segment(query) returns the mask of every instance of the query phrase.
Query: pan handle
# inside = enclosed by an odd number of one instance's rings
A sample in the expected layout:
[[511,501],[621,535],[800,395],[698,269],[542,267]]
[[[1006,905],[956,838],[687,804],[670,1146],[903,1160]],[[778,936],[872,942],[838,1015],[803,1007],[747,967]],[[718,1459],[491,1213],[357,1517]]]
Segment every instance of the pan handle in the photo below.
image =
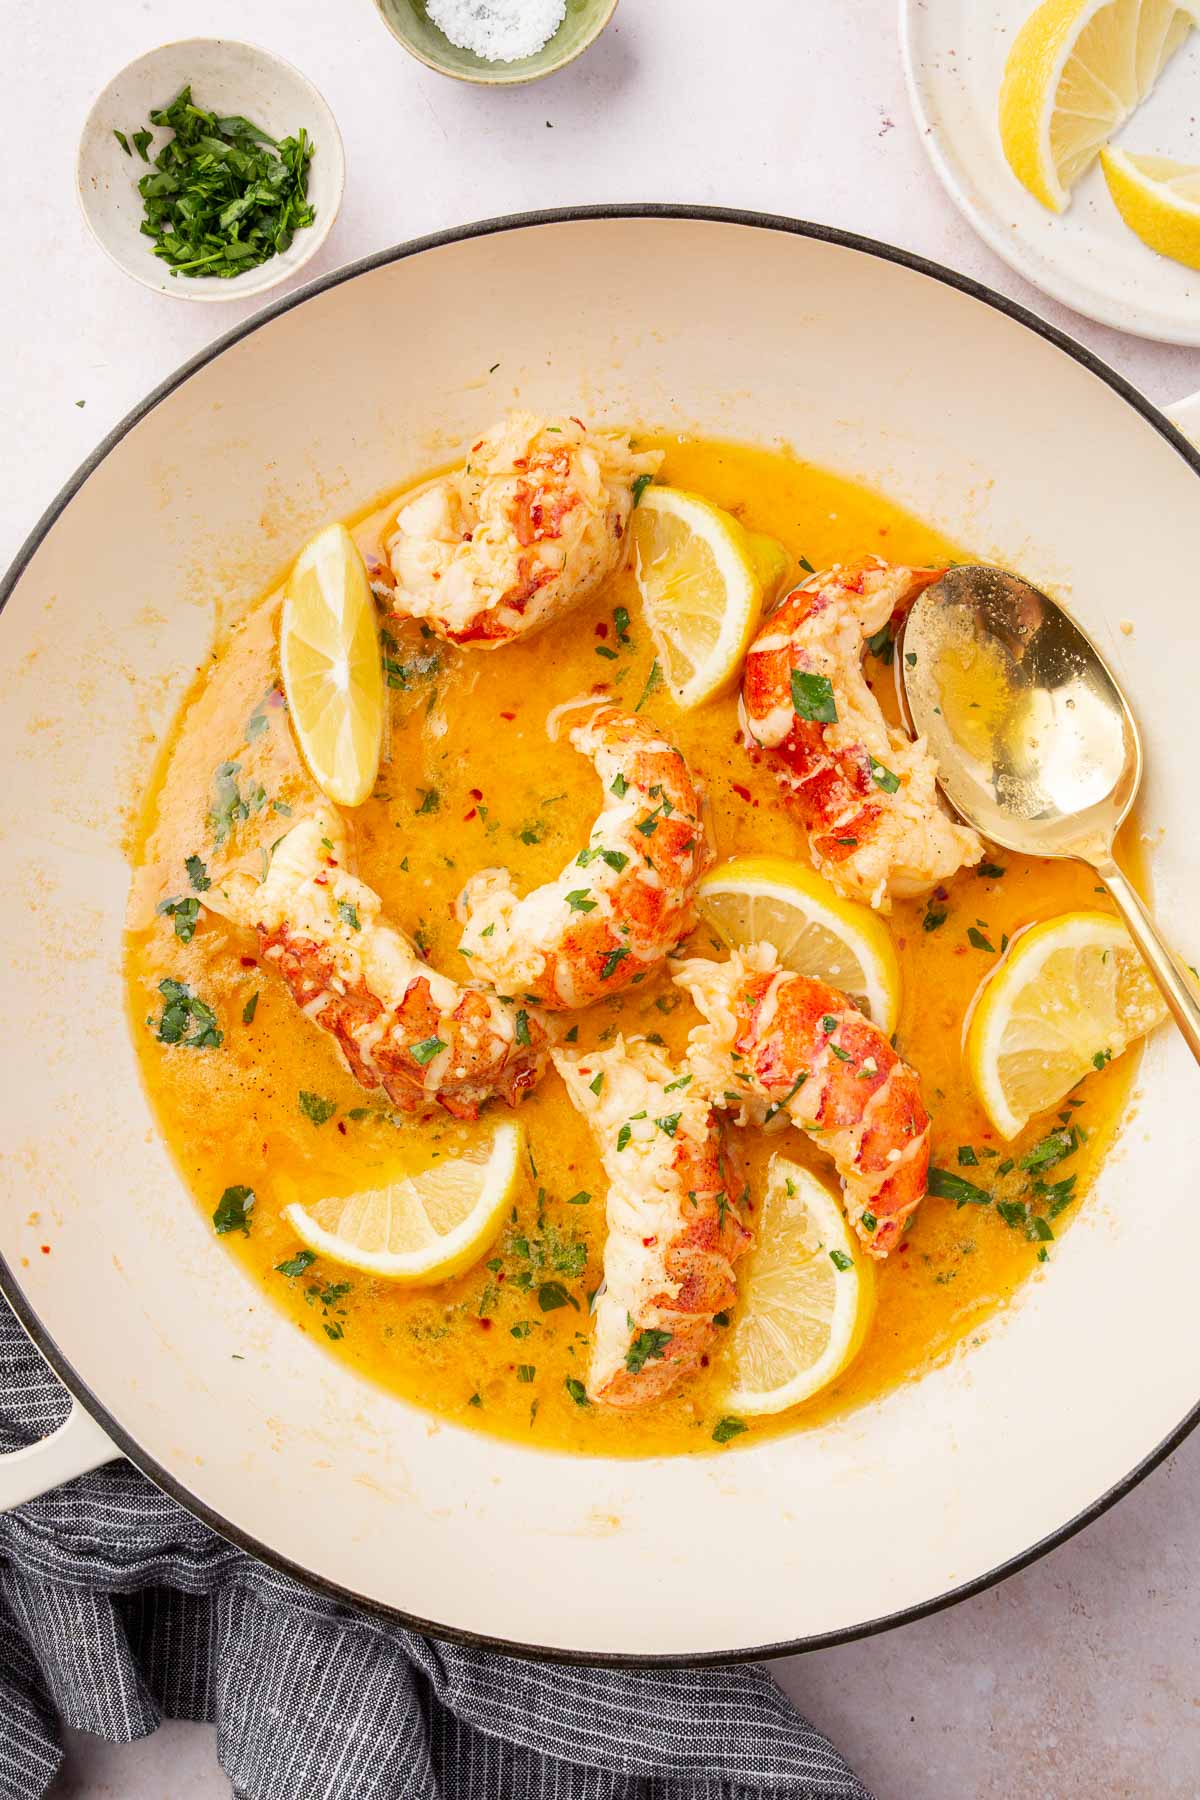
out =
[[30,1446],[0,1455],[0,1511],[11,1509],[123,1454],[74,1397],[70,1412],[64,1422],[48,1437]]
[[1200,448],[1200,392],[1163,408],[1166,415],[1177,428]]

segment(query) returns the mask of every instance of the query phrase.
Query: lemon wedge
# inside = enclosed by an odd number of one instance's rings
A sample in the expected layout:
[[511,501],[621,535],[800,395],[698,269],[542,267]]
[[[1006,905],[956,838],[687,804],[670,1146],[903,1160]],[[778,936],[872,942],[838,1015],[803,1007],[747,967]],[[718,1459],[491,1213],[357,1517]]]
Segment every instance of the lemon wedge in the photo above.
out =
[[479,1155],[453,1159],[385,1186],[348,1196],[323,1199],[310,1206],[295,1201],[284,1207],[282,1214],[308,1249],[342,1265],[400,1284],[427,1285],[441,1282],[471,1266],[494,1242],[521,1176],[523,1139],[519,1126],[507,1122],[497,1127]]
[[1121,923],[1110,914],[1089,911],[1066,914],[1036,926],[1014,938],[1005,957],[983,986],[969,1021],[965,1047],[967,1066],[981,1104],[1003,1138],[1015,1138],[1031,1117],[1055,1105],[1085,1075],[1114,1059],[1166,1017],[1165,1002]]
[[1061,213],[1069,204],[1071,190],[1111,137],[1149,93],[1200,17],[1198,0],[1043,0],[1022,26],[1009,53],[1000,93],[999,122],[1003,151],[1018,180],[1048,209]]
[[767,940],[777,949],[781,963],[797,973],[829,983],[845,992],[888,1036],[896,1029],[900,1007],[901,981],[899,964],[888,928],[873,910],[840,897],[825,879],[799,861],[780,856],[756,855],[737,858],[711,871],[700,883],[696,894],[702,913],[732,949]]
[[281,623],[281,665],[286,699],[303,756],[322,791],[339,806],[356,807],[368,797],[377,779],[382,743],[385,695],[373,597],[362,557],[345,527],[339,523],[320,530],[303,548],[286,582]]
[[837,1200],[809,1171],[779,1154],[772,1158],[757,1218],[758,1239],[742,1279],[742,1293],[729,1344],[733,1383],[726,1402],[736,1414],[757,1415],[776,1413],[814,1396],[845,1370],[863,1344],[874,1310],[874,1272],[867,1257],[856,1246]]
[[636,580],[668,688],[681,710],[692,710],[723,691],[736,679],[761,613],[765,579],[778,583],[786,566],[786,554],[770,540],[753,539],[733,517],[701,497],[665,486],[650,486],[633,516]]
[[1137,155],[1107,148],[1101,154],[1101,162],[1110,193],[1125,223],[1149,248],[1192,269],[1200,269],[1200,165],[1189,165],[1156,155]]

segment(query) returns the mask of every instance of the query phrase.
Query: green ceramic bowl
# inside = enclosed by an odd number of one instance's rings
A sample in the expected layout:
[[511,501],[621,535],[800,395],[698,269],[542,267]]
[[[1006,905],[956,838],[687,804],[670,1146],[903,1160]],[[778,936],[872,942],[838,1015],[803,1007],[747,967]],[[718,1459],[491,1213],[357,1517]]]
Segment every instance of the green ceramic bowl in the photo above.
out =
[[424,0],[374,0],[377,12],[397,40],[418,59],[441,74],[484,85],[513,85],[533,81],[560,69],[584,51],[597,38],[614,14],[618,0],[567,0],[566,15],[560,27],[542,49],[528,57],[510,63],[488,62],[469,51],[456,47],[428,17]]

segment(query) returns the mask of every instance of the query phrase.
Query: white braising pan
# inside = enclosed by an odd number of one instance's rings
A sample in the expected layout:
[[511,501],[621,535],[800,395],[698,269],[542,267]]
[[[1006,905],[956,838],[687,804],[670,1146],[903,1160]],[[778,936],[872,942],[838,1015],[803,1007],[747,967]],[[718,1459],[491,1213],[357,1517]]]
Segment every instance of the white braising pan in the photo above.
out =
[[842,1421],[733,1453],[648,1461],[587,1460],[510,1446],[435,1421],[359,1380],[276,1313],[216,1242],[160,1142],[138,1076],[122,1003],[121,930],[129,875],[121,835],[158,741],[214,635],[214,613],[249,600],[316,526],[418,473],[512,404],[792,446],[805,458],[872,482],[954,536],[1066,597],[1128,687],[1147,738],[1146,825],[1160,917],[1191,960],[1200,952],[1200,782],[1196,766],[1200,457],[1161,413],[1075,343],[977,285],[884,246],[780,219],[651,206],[505,219],[398,248],[330,276],[238,328],[148,397],[65,487],[9,572],[1,631],[0,757],[7,772],[0,877],[7,1052],[0,1092],[0,1286],[76,1401],[58,1437],[0,1461],[0,1504],[10,1504],[121,1452],[226,1536],[316,1584],[438,1630],[592,1660],[726,1657],[815,1645],[915,1616],[1010,1572],[1097,1514],[1191,1429],[1200,1401],[1200,1321],[1194,1271],[1200,1088],[1183,1043],[1163,1030],[1146,1053],[1135,1110],[1093,1196],[1040,1277],[946,1365]]

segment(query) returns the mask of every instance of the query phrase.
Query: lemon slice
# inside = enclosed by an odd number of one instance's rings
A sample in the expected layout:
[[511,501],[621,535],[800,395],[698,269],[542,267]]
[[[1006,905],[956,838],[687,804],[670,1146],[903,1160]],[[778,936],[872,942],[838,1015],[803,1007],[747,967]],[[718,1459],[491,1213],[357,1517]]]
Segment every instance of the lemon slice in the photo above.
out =
[[636,579],[668,687],[680,709],[691,710],[718,694],[736,679],[762,609],[764,588],[760,565],[769,580],[779,581],[784,566],[768,557],[763,542],[755,542],[732,516],[698,496],[662,485],[647,488],[633,517]]
[[732,949],[767,940],[777,949],[781,963],[796,973],[822,980],[842,990],[889,1036],[895,1030],[899,1014],[901,983],[899,964],[887,926],[871,909],[840,897],[826,880],[802,863],[785,857],[754,855],[734,859],[705,875],[697,889],[699,908]]
[[308,1206],[296,1201],[284,1207],[283,1215],[306,1247],[320,1256],[380,1278],[408,1285],[434,1284],[459,1273],[480,1257],[494,1241],[521,1176],[522,1132],[514,1123],[498,1125],[480,1156],[456,1158],[386,1186],[345,1197],[327,1198]]
[[1137,155],[1107,148],[1101,154],[1102,167],[1112,197],[1126,224],[1149,248],[1190,268],[1200,269],[1200,165],[1189,165],[1156,155]]
[[281,624],[281,662],[285,694],[301,750],[318,785],[331,800],[346,807],[360,805],[369,795],[377,778],[382,742],[385,696],[373,597],[361,555],[344,526],[335,523],[316,534],[303,548],[286,582]]
[[745,1415],[773,1414],[815,1396],[847,1367],[863,1343],[874,1311],[874,1270],[855,1244],[837,1200],[809,1171],[779,1154],[772,1158],[758,1216],[758,1239],[742,1281],[742,1293],[729,1345],[733,1386],[727,1398],[730,1409]]
[[1008,162],[1023,185],[1050,210],[1061,213],[1069,205],[1070,191],[1117,129],[1142,102],[1200,17],[1198,0],[1043,0],[1018,33],[1009,55],[1000,92],[999,115],[1001,143]]
[[968,1069],[984,1110],[1004,1138],[1014,1138],[1033,1115],[1054,1106],[1084,1075],[1112,1060],[1166,1017],[1165,1002],[1120,921],[1101,912],[1076,912],[1047,921],[1015,937],[1004,959],[983,986],[969,1021],[965,1049]]

